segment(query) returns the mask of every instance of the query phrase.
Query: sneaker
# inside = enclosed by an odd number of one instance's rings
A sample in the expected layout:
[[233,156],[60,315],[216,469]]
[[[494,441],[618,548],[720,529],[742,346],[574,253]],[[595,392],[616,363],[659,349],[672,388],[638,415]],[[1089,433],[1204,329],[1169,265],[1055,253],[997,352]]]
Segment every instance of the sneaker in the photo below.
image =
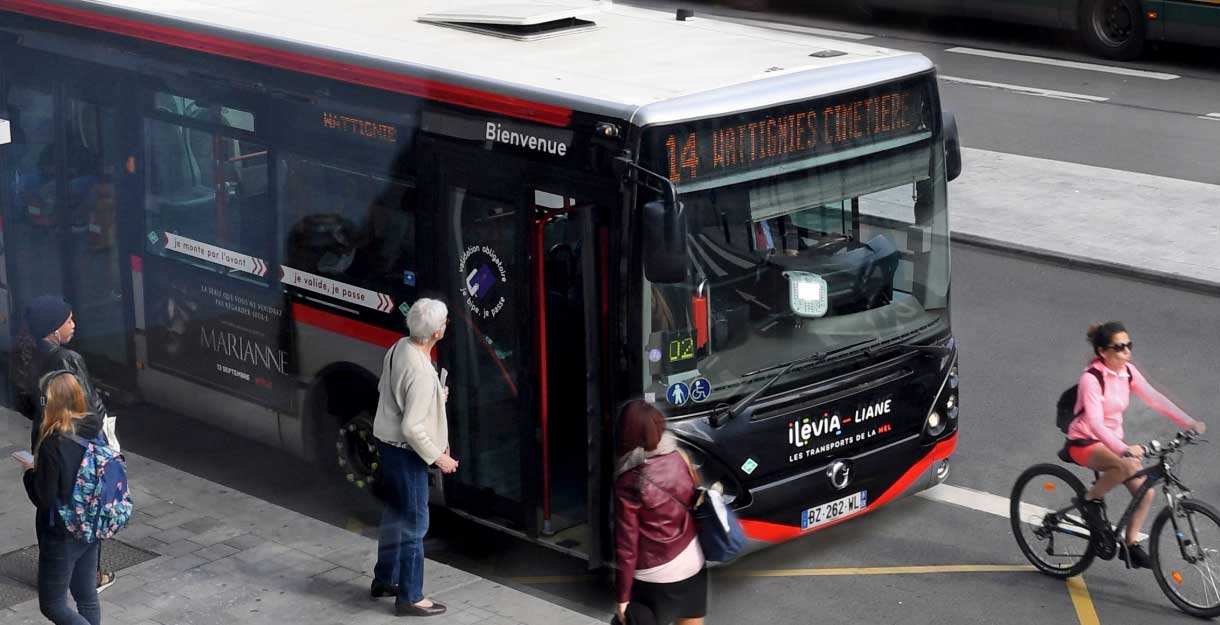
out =
[[1132,545],[1124,545],[1122,549],[1122,556],[1125,561],[1128,562],[1131,568],[1142,568],[1149,569],[1153,567],[1149,556],[1144,550],[1142,546],[1137,543]]
[[112,572],[99,571],[97,578],[97,587],[96,591],[100,593],[114,584],[116,580],[116,575]]
[[1104,505],[1102,501],[1098,500],[1087,500],[1079,503],[1080,509],[1083,517],[1090,529],[1104,529],[1108,526],[1108,522],[1104,519]]

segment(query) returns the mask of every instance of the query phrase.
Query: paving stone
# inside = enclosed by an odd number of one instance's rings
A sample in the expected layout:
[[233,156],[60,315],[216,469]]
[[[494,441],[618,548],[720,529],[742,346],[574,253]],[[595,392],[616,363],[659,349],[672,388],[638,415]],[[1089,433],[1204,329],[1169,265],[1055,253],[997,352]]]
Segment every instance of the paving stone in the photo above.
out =
[[157,517],[149,520],[147,524],[163,529],[167,529],[176,528],[182,524],[196,520],[200,517],[199,513],[191,510],[182,510]]
[[185,509],[171,502],[166,501],[147,506],[141,507],[136,514],[153,518],[160,517],[181,511]]
[[[341,584],[365,577],[361,572],[343,567],[336,567],[314,575],[312,579],[327,583]],[[371,585],[371,578],[369,582]]]
[[213,517],[207,516],[183,523],[177,527],[181,529],[197,535],[222,526],[225,524],[221,521]]
[[222,543],[242,551],[255,547],[264,543],[264,539],[252,534],[245,533],[224,541]]
[[201,548],[194,552],[198,556],[210,561],[212,561],[230,556],[239,552],[239,550],[231,546],[221,543],[217,543]]
[[246,533],[245,529],[223,525],[198,534],[189,538],[194,542],[204,545],[212,545],[229,541]]
[[189,540],[180,540],[169,544],[160,552],[165,555],[176,556],[184,555],[193,553],[201,549],[202,545]]

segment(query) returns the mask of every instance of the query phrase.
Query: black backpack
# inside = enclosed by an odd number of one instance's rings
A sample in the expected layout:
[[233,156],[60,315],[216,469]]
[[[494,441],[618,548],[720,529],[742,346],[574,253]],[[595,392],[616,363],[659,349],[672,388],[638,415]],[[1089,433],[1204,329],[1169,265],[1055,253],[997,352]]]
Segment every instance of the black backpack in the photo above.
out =
[[[1056,425],[1062,432],[1067,433],[1073,420],[1082,413],[1073,411],[1078,397],[1078,383],[1063,391],[1056,404]],[[1105,383],[1103,374],[1091,366],[1086,371],[1094,376],[1101,386],[1103,395],[1105,391]],[[1127,367],[1128,380],[1132,379],[1130,369]]]

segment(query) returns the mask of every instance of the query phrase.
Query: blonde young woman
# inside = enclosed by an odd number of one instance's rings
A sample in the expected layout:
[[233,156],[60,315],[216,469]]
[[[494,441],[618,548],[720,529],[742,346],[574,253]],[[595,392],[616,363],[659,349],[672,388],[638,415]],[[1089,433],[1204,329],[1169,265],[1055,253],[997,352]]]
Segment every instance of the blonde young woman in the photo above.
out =
[[[59,504],[71,501],[73,485],[86,450],[67,436],[73,434],[84,439],[94,439],[99,433],[100,421],[89,417],[85,390],[75,374],[67,371],[49,373],[46,385],[46,403],[35,442],[35,463],[25,467],[24,483],[28,496],[36,508],[36,532],[39,546],[38,593],[41,612],[56,625],[101,625],[101,611],[97,593],[96,578],[100,541],[88,543],[76,539],[66,530],[56,510]],[[67,597],[70,593],[75,602],[75,609],[69,605]]]

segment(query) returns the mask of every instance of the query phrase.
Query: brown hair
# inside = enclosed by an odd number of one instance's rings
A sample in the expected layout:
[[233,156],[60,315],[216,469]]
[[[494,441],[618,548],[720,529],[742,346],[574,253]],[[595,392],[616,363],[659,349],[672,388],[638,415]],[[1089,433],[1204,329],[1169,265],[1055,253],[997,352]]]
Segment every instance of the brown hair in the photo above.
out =
[[1086,335],[1093,348],[1095,358],[1101,358],[1101,351],[1111,345],[1116,334],[1128,332],[1121,322],[1115,321],[1108,321],[1103,323],[1097,323],[1089,326]]
[[620,413],[619,421],[617,454],[620,458],[638,447],[642,447],[645,451],[652,451],[656,449],[665,430],[665,419],[663,414],[651,404],[642,400],[632,400],[625,405]]
[[47,383],[45,392],[46,402],[38,435],[36,449],[52,433],[61,434],[74,431],[74,422],[84,416],[88,411],[83,389],[76,375],[66,372],[61,372],[53,375]]

